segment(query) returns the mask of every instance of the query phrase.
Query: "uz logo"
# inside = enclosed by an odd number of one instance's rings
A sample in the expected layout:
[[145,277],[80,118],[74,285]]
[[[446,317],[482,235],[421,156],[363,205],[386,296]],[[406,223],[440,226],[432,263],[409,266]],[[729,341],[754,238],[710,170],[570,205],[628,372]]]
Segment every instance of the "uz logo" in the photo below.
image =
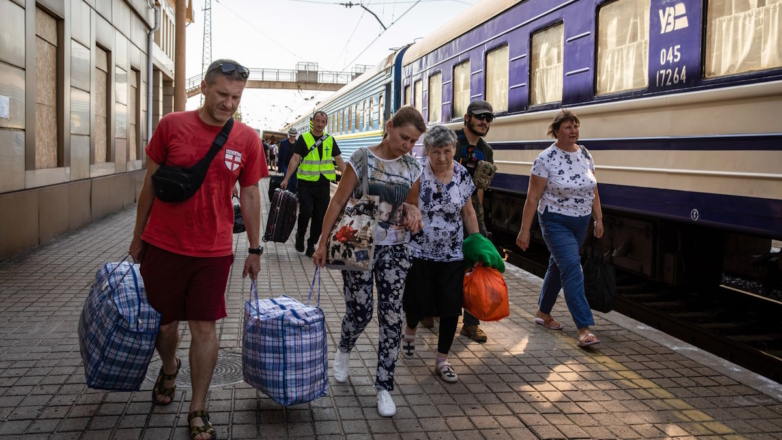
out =
[[661,34],[689,27],[688,26],[688,20],[686,14],[686,9],[684,3],[678,3],[673,7],[668,7],[659,10],[659,14],[661,25]]

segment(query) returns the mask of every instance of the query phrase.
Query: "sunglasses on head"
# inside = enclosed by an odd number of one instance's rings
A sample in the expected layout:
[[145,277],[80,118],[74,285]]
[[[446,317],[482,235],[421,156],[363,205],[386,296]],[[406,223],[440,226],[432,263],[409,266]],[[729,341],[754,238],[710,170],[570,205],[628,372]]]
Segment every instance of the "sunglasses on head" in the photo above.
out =
[[246,80],[249,76],[249,69],[243,66],[237,64],[229,63],[221,63],[208,72],[207,73],[211,72],[215,70],[220,69],[221,73],[226,75],[230,75],[237,71],[240,77]]
[[488,113],[483,113],[485,114],[471,114],[471,116],[483,121],[490,123],[493,121],[494,117],[493,115]]

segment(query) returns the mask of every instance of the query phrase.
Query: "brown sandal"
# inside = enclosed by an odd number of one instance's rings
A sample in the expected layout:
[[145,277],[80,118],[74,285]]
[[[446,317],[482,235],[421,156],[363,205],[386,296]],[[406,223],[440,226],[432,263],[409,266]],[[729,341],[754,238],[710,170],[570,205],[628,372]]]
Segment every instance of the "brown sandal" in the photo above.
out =
[[207,440],[216,440],[217,436],[216,431],[213,426],[210,422],[208,412],[205,410],[197,410],[199,411],[190,412],[188,415],[188,425],[192,419],[196,418],[200,418],[204,426],[190,426],[190,438],[193,440],[199,435],[204,433],[210,436]]
[[[163,386],[163,382],[169,380],[175,380],[181,367],[181,362],[179,358],[176,358],[177,364],[177,368],[175,373],[171,375],[165,374],[163,366],[161,366],[159,374],[152,392],[152,400],[154,404],[162,406],[169,405],[174,399],[176,389],[176,385],[170,389]],[[158,401],[157,397],[161,397],[162,396],[171,399],[165,403]]]

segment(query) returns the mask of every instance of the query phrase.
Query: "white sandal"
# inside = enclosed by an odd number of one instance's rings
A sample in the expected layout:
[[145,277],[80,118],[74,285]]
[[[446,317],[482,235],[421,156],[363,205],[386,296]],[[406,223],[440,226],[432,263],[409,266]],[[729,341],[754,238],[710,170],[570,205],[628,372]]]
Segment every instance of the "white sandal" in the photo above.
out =
[[458,377],[449,362],[444,361],[436,365],[436,371],[437,375],[441,377],[445,382],[450,383],[455,383],[458,381]]

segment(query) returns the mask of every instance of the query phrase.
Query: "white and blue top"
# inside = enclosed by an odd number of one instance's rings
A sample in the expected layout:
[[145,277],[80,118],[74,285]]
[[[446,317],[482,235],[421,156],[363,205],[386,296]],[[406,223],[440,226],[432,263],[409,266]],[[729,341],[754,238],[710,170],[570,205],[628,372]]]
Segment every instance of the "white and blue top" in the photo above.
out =
[[453,176],[450,182],[443,184],[435,177],[427,158],[422,159],[423,171],[420,182],[419,201],[419,209],[421,213],[424,226],[422,230],[411,236],[409,247],[412,257],[433,261],[458,261],[463,260],[462,246],[463,240],[463,221],[461,215],[461,209],[470,199],[475,189],[472,179],[467,169],[458,163],[454,162]]
[[597,183],[594,173],[594,162],[588,151],[582,146],[575,152],[567,152],[553,144],[539,154],[532,166],[531,174],[548,180],[538,205],[538,212],[542,214],[547,209],[551,212],[573,217],[581,217],[591,215],[594,193]]

